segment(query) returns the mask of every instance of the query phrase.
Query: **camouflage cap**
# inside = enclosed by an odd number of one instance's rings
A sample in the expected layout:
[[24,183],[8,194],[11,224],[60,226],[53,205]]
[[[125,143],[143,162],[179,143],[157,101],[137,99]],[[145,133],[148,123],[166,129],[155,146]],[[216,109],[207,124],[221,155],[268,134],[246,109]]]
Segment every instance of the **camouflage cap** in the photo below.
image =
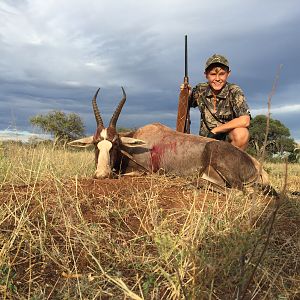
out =
[[210,65],[218,63],[224,65],[229,68],[229,62],[224,56],[217,54],[215,54],[208,58],[207,62],[206,60],[205,71]]

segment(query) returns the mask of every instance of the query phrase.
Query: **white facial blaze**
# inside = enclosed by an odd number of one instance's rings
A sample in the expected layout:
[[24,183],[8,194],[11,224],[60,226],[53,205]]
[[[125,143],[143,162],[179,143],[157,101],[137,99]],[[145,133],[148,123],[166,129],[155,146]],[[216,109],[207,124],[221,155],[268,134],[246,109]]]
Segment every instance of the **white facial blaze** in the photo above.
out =
[[[106,140],[101,140],[97,145],[99,152],[97,168],[95,173],[95,177],[98,178],[102,178],[109,177],[110,173],[111,175],[110,160],[110,154],[109,152],[112,146],[112,144],[111,142]],[[101,134],[102,136],[102,132],[103,132],[102,130]]]
[[102,130],[100,134],[100,135],[105,141],[107,138],[107,129],[106,128]]

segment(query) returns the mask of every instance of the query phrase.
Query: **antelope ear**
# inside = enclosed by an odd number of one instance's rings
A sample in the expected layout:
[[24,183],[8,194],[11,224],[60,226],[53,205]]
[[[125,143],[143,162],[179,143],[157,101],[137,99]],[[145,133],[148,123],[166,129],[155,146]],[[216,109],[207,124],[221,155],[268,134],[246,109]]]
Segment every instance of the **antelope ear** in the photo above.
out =
[[87,147],[91,145],[92,144],[93,144],[94,137],[93,136],[89,136],[89,137],[82,138],[77,140],[72,141],[68,143],[67,144],[74,147]]
[[147,144],[146,143],[145,141],[133,138],[127,137],[120,137],[120,138],[122,142],[122,144],[123,144],[129,147],[133,147],[143,145]]

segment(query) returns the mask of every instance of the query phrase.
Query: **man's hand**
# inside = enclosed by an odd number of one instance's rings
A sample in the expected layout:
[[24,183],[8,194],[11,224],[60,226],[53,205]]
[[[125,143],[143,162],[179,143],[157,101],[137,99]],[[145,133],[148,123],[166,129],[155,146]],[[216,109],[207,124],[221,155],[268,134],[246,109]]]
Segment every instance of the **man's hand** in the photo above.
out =
[[[185,84],[184,83],[180,85],[180,89],[181,91],[185,88]],[[187,86],[190,92],[192,89],[193,88],[189,85],[187,85]]]
[[[191,96],[192,92],[192,88],[188,83],[187,87],[189,92],[189,96]],[[185,84],[184,83],[180,85],[180,91],[183,91],[185,87]]]

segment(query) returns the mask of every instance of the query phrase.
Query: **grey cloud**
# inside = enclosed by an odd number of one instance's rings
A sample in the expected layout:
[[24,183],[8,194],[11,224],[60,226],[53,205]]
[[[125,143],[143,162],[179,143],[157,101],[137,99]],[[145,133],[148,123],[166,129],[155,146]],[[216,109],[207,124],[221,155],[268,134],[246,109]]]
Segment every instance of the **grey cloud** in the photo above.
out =
[[[266,107],[267,98],[270,93],[278,64],[283,64],[278,86],[272,101],[274,106],[298,103],[297,92],[300,83],[295,66],[299,65],[299,43],[296,39],[300,12],[300,8],[296,1],[288,0],[283,3],[267,1],[256,1],[241,3],[236,0],[218,2],[218,13],[211,4],[192,0],[185,6],[182,1],[124,1],[119,3],[111,2],[74,0],[61,2],[28,0],[29,1],[4,1],[0,6],[0,85],[1,92],[0,105],[0,128],[6,128],[12,106],[20,124],[28,129],[28,118],[32,115],[54,109],[78,112],[86,123],[87,131],[92,132],[94,128],[94,120],[91,109],[91,99],[97,88],[101,87],[99,105],[105,119],[109,119],[121,96],[120,86],[125,86],[128,99],[119,120],[119,124],[126,127],[142,126],[146,122],[159,121],[173,127],[176,117],[179,86],[183,78],[183,37],[187,32],[189,40],[189,77],[192,85],[204,80],[203,73],[203,66],[207,57],[216,52],[225,54],[230,60],[232,68],[231,81],[240,85],[245,92],[251,108],[258,109]],[[289,114],[278,116],[283,123],[288,122],[295,138],[300,139],[296,118],[289,118]],[[198,126],[198,111],[192,112],[193,128]]]

